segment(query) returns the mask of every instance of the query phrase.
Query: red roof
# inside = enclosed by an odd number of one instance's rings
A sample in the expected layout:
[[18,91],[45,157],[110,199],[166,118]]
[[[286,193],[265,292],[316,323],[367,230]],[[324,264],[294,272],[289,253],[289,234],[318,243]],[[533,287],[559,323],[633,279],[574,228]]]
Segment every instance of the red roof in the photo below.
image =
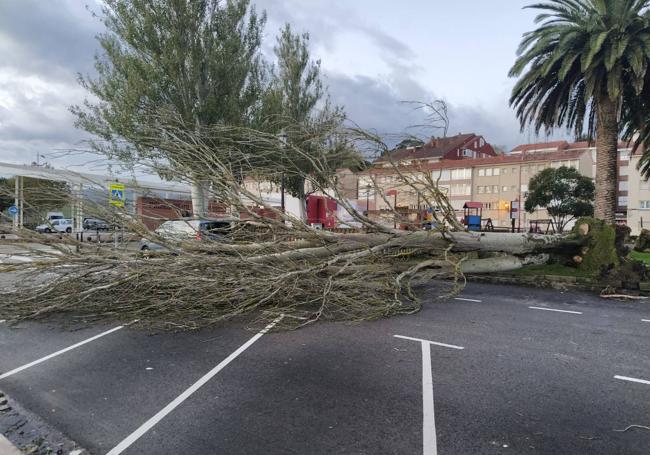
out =
[[483,204],[479,202],[466,202],[463,207],[464,208],[476,208],[481,209],[483,208]]
[[[409,147],[400,149],[390,152],[390,158],[395,161],[424,159],[429,158],[440,158],[449,152],[463,145],[477,136],[472,133],[468,134],[460,134],[455,136],[442,138],[432,138],[429,142],[422,146],[416,147]],[[385,155],[376,160],[376,162],[389,161]]]

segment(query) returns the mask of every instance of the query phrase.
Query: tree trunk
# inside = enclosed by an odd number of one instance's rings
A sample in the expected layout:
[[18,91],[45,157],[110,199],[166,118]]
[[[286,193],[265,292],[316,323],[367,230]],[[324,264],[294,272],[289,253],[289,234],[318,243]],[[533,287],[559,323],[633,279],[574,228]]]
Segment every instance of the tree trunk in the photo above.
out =
[[595,213],[595,217],[604,221],[608,224],[614,224],[617,204],[617,155],[618,135],[617,102],[604,95],[598,104],[597,108],[598,117],[597,121],[596,154]]
[[192,216],[199,218],[206,217],[208,210],[208,204],[207,197],[205,189],[205,182],[197,181],[193,181],[191,187],[192,209]]

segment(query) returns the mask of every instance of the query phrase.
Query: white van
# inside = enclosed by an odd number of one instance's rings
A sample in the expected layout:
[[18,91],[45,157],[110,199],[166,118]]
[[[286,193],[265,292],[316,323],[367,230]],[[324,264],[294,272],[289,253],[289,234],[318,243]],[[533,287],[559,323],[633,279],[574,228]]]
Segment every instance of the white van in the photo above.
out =
[[46,223],[40,225],[36,227],[36,231],[40,233],[49,233],[53,232],[66,233],[71,233],[73,228],[73,219],[54,219]]

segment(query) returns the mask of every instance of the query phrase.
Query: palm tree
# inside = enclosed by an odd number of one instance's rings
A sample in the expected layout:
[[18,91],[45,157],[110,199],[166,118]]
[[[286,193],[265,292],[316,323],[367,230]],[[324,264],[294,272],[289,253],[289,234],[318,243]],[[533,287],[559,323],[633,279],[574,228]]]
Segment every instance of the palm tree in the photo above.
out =
[[517,59],[510,71],[510,77],[520,77],[512,91],[510,103],[515,109],[522,128],[531,123],[538,133],[543,126],[548,133],[555,127],[572,128],[577,136],[581,135],[586,124],[588,137],[593,138],[595,133],[597,151],[595,217],[614,224],[617,199],[617,148],[620,130],[619,117],[625,107],[625,93],[634,93],[638,96],[643,90],[650,54],[650,16],[647,11],[650,0],[549,0],[526,7],[541,11],[535,21],[537,28],[525,34],[517,52]]

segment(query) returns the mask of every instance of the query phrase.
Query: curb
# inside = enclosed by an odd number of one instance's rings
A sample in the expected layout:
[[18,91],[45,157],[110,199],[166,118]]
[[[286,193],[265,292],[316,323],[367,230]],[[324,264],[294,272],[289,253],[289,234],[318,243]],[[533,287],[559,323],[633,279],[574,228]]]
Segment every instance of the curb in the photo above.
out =
[[0,454],[5,455],[22,455],[24,454],[5,437],[0,433]]

